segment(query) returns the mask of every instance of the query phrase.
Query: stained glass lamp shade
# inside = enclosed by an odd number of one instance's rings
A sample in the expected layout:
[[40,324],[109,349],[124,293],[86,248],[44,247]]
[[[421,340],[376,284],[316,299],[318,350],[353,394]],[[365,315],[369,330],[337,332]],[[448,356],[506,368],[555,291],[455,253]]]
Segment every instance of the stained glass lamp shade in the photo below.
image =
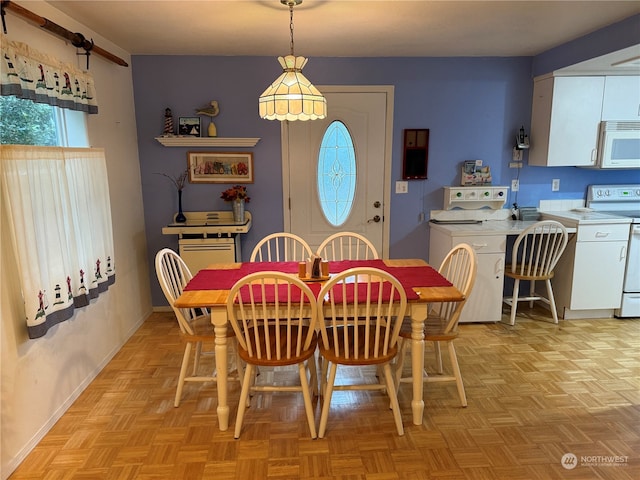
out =
[[259,99],[259,113],[261,118],[272,120],[312,120],[326,118],[326,99],[310,81],[302,74],[302,70],[307,62],[307,58],[300,56],[288,55],[277,58],[283,69],[283,73],[263,92]]

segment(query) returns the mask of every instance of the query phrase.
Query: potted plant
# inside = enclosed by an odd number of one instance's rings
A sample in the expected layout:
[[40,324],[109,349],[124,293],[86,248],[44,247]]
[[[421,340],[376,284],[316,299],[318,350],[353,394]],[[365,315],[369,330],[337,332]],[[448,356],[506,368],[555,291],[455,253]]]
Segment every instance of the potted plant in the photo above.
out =
[[244,213],[245,203],[250,202],[250,197],[248,196],[246,187],[239,185],[235,185],[222,192],[221,197],[224,200],[232,203],[233,218],[235,223],[244,223]]

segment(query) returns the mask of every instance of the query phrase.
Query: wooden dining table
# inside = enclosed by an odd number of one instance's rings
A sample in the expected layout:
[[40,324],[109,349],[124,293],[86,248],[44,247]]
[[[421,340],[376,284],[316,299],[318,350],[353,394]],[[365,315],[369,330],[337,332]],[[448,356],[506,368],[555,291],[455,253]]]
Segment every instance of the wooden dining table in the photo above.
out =
[[[462,301],[465,296],[422,259],[386,259],[384,260],[373,260],[329,262],[329,274],[336,273],[347,268],[362,266],[373,266],[388,271],[396,276],[405,289],[407,296],[407,315],[411,318],[412,340],[412,359],[411,363],[413,396],[411,401],[413,422],[416,426],[422,424],[424,408],[423,392],[424,340],[423,328],[430,303],[441,302]],[[175,306],[179,308],[209,308],[215,333],[215,347],[217,378],[217,394],[218,400],[217,413],[220,430],[225,431],[229,426],[228,383],[227,330],[228,326],[227,309],[227,299],[233,284],[245,274],[261,271],[275,270],[288,272],[297,276],[299,262],[256,262],[252,263],[235,263],[213,264],[196,274],[176,301]],[[310,286],[319,291],[323,281],[309,282]]]

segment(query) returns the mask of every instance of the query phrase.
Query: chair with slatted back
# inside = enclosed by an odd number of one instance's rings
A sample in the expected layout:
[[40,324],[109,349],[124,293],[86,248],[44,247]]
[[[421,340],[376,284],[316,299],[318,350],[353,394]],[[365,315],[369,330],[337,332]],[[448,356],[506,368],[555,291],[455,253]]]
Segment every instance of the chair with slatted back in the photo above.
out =
[[[513,293],[511,297],[504,297],[503,302],[511,306],[509,324],[514,326],[518,302],[528,301],[532,309],[535,301],[540,301],[549,306],[552,314],[553,323],[558,324],[558,316],[551,281],[554,275],[554,269],[565,249],[568,241],[568,234],[566,229],[561,223],[551,220],[547,220],[538,222],[524,230],[515,240],[512,251],[511,262],[505,266],[505,276],[514,279]],[[520,296],[520,284],[521,280],[529,281],[529,296]],[[535,291],[535,281],[541,281],[545,283],[547,296]]]
[[368,239],[361,235],[353,232],[338,232],[328,237],[322,242],[317,251],[317,255],[328,261],[357,260],[365,260],[378,259],[379,255],[374,245]]
[[[304,404],[311,437],[317,438],[310,384],[318,383],[314,355],[317,345],[316,321],[317,315],[317,306],[315,296],[309,287],[295,276],[273,271],[265,271],[248,275],[239,280],[230,291],[227,302],[228,318],[238,341],[238,349],[239,355],[246,365],[238,407],[234,437],[239,438],[241,431],[249,393],[256,392],[299,391],[303,393]],[[259,383],[255,382],[256,366],[277,368],[297,364],[300,381],[300,385],[283,385],[279,382],[270,384]]]
[[294,234],[283,232],[277,232],[269,235],[263,238],[254,248],[250,257],[250,262],[270,262],[293,261],[305,261],[312,256],[312,250],[305,240]]
[[[333,276],[323,287],[318,296],[318,322],[321,336],[319,350],[322,359],[321,380],[321,391],[323,402],[318,436],[323,439],[326,430],[333,390],[375,390],[386,391],[389,396],[394,419],[398,434],[403,435],[404,431],[392,372],[390,364],[398,352],[398,335],[407,306],[406,294],[400,282],[392,275],[377,268],[358,267],[346,270]],[[346,367],[374,366],[383,371],[383,380],[378,380],[372,370],[372,377],[376,378],[375,383],[361,383],[335,384],[337,366]],[[354,416],[358,411],[358,406],[354,405]]]
[[[467,406],[466,395],[454,345],[454,341],[458,336],[458,324],[461,314],[474,285],[477,271],[477,257],[472,247],[466,244],[459,244],[452,248],[443,261],[439,269],[439,273],[452,283],[465,297],[465,301],[457,302],[444,302],[434,303],[431,307],[425,324],[424,337],[425,342],[432,342],[434,346],[438,375],[423,374],[423,381],[427,383],[434,382],[455,382],[460,400],[463,407]],[[402,376],[406,351],[411,345],[411,323],[409,318],[405,318],[400,333],[401,352],[396,365],[396,386],[403,382],[412,383],[412,376]],[[444,376],[441,350],[440,345],[442,341],[447,344],[451,370],[451,374]]]
[[[192,276],[191,272],[180,256],[168,247],[157,252],[155,259],[155,266],[157,277],[163,292],[175,315],[180,329],[181,339],[185,344],[185,348],[179,375],[174,404],[175,408],[179,406],[185,382],[216,382],[215,367],[212,372],[205,375],[198,375],[200,360],[203,355],[213,355],[214,351],[202,351],[203,343],[213,344],[215,340],[214,330],[209,313],[206,309],[192,309],[176,308],[175,303],[176,299],[180,296]],[[187,374],[194,346],[192,371],[191,376]],[[233,331],[229,330],[227,336],[234,337]],[[237,367],[241,370],[241,364],[237,362]]]

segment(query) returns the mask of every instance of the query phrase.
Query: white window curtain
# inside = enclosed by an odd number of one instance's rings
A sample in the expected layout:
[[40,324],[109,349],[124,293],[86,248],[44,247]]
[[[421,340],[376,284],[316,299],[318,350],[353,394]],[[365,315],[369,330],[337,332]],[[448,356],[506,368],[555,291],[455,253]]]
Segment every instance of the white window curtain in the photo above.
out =
[[3,145],[1,149],[2,208],[12,240],[14,253],[18,262],[28,333],[30,338],[42,337],[54,325],[72,317],[76,309],[87,305],[115,281],[115,269],[110,205],[104,149],[97,149]]
[[92,114],[98,113],[98,106],[94,88],[94,82],[91,74],[33,49],[26,44],[7,40],[5,36],[0,36],[2,59],[0,71],[0,94],[4,96],[11,95],[21,98],[73,110],[77,110]]

